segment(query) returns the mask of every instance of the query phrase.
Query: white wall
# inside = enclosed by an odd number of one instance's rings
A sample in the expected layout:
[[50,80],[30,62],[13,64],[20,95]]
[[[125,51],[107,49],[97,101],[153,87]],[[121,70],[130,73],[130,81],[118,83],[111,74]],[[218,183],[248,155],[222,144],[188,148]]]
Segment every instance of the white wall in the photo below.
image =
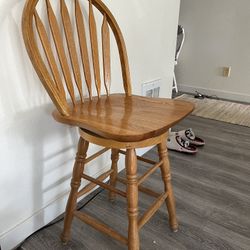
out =
[[[0,0],[0,200],[0,244],[3,249],[9,249],[15,246],[29,235],[53,219],[64,211],[66,199],[69,189],[69,183],[78,136],[75,128],[69,127],[56,123],[51,116],[53,106],[41,85],[32,67],[25,50],[20,29],[21,17],[24,1],[16,0]],[[163,78],[163,83],[161,96],[169,97],[171,93],[176,32],[178,19],[179,1],[173,0],[158,0],[156,5],[153,1],[146,0],[140,1],[104,0],[116,17],[123,31],[127,46],[133,84],[134,94],[141,94],[141,83],[157,78]],[[88,171],[95,175],[103,171],[99,166],[107,167],[109,155],[106,155],[97,162],[93,162]],[[113,83],[121,78],[116,72],[113,76]],[[95,152],[98,147],[91,147],[90,151]],[[113,87],[116,91],[121,91],[121,87]]]
[[[208,0],[183,0],[181,2],[179,23],[183,25],[186,31],[186,41],[180,56],[179,64],[176,69],[177,79],[180,90],[191,91],[196,89],[209,94],[216,94],[220,97],[242,101],[250,101],[250,34],[249,30],[250,24],[250,0]],[[222,66],[232,66],[231,78],[226,78],[222,76]]]

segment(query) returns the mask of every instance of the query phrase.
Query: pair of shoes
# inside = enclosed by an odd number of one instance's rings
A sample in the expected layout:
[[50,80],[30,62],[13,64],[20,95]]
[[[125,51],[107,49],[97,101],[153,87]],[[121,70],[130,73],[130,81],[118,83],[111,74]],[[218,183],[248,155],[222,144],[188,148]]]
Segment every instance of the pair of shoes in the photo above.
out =
[[197,146],[201,146],[205,145],[205,144],[204,140],[198,137],[197,138],[191,128],[177,132],[171,132],[169,133],[169,137],[167,141],[167,146],[169,150],[173,150],[176,151],[190,154],[194,154],[197,153]]

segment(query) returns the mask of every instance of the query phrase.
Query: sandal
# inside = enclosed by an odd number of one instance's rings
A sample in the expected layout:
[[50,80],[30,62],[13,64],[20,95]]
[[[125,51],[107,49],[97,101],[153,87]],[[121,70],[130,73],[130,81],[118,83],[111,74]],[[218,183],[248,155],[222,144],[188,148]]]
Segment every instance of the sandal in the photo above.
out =
[[190,144],[189,141],[184,140],[183,138],[174,134],[175,135],[170,135],[168,139],[167,140],[167,147],[169,150],[173,150],[176,151],[190,154],[194,154],[197,153],[197,148],[193,145]]
[[200,146],[206,145],[205,144],[204,140],[198,137],[196,137],[192,129],[190,128],[188,129],[177,132],[170,132],[170,135],[180,136],[183,139],[189,141],[191,145]]

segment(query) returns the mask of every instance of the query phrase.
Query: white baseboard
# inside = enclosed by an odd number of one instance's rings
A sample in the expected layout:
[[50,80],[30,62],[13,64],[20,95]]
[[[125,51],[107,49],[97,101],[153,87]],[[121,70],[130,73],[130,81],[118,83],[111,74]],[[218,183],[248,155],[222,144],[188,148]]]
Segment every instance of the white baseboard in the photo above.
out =
[[[52,221],[53,220],[64,212],[68,196],[68,192],[63,194],[45,207],[41,209],[30,217],[26,219],[19,224],[14,227],[0,236],[0,245],[2,250],[9,250],[14,248],[18,245],[29,236],[33,233]],[[94,175],[94,178],[98,176],[102,173],[109,170],[111,164],[109,164],[103,168]],[[137,150],[137,155],[142,155],[153,147],[148,147]],[[122,170],[121,167],[124,168],[124,164],[120,164],[119,171]],[[81,199],[85,197],[83,196]]]
[[201,92],[202,94],[211,95],[215,95],[220,98],[230,100],[231,100],[250,103],[250,95],[241,93],[227,91],[216,89],[203,88],[199,87],[182,84],[178,84],[178,87],[179,91],[184,92],[191,93],[195,93],[195,91]]

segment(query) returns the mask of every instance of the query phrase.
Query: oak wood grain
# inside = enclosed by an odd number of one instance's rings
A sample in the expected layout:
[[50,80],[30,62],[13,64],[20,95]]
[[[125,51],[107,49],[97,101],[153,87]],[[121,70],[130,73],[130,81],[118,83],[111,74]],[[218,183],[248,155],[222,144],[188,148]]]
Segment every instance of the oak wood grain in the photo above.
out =
[[138,195],[137,174],[137,166],[135,149],[127,149],[125,159],[126,168],[127,188],[126,187],[127,193],[127,199],[128,227],[128,249],[131,250],[139,250],[140,248],[138,224]]
[[99,57],[98,40],[97,36],[96,23],[94,14],[93,9],[92,2],[93,1],[89,0],[89,24],[90,34],[91,46],[92,54],[93,66],[95,82],[98,97],[100,96],[101,88],[100,70]]
[[103,147],[107,147],[108,146],[117,149],[122,149],[141,148],[148,147],[159,143],[165,139],[166,139],[167,135],[167,133],[164,133],[159,136],[143,140],[137,141],[119,141],[111,139],[107,139],[99,136],[88,131],[81,129],[79,129],[80,136],[92,143]]
[[[82,61],[81,62],[83,69],[90,100],[92,98],[91,73],[89,61],[89,57],[92,56],[92,60],[94,65],[94,78],[99,96],[101,87],[98,45],[96,31],[97,29],[93,9],[93,5],[103,15],[104,19],[103,28],[104,40],[107,40],[109,27],[113,34],[118,48],[123,81],[124,91],[127,96],[131,96],[131,83],[128,59],[125,43],[120,29],[113,15],[102,1],[98,0],[94,0],[90,1],[90,16],[89,18],[92,55],[88,54],[86,35],[83,17],[79,1],[75,0],[75,11],[76,25]],[[73,30],[71,21],[68,15],[68,11],[64,1],[61,2],[62,24],[60,23],[61,18],[56,17],[49,0],[45,0],[50,28],[55,46],[60,65],[57,65],[59,72],[62,70],[64,80],[60,79],[63,83],[65,79],[66,86],[70,95],[71,100],[75,105],[76,99],[74,88],[75,83],[80,92],[80,96],[83,102],[81,91],[79,69],[75,49],[78,43],[73,41],[72,30]],[[48,60],[49,51],[45,51],[50,69],[47,69],[46,63],[41,55],[37,40],[35,36],[33,23],[37,5],[40,0],[27,0],[24,9],[22,19],[22,29],[25,45],[33,65],[40,79],[58,110],[64,116],[68,115],[69,104],[66,100],[63,90],[58,91],[57,86],[60,80],[52,58],[51,53]],[[110,83],[109,46],[109,42],[104,42],[104,54],[106,55],[103,61],[108,63],[104,67],[105,77],[104,84],[106,89],[110,88]],[[59,27],[63,25],[65,32],[67,45],[65,47],[63,34]],[[54,79],[56,75],[56,82],[51,78],[49,70],[51,70]],[[71,76],[73,74],[75,79],[74,82]],[[66,55],[69,54],[69,62]],[[71,61],[71,66],[69,65]]]
[[85,160],[87,155],[87,151],[89,146],[89,142],[80,137],[79,140],[78,145],[78,149],[72,175],[71,184],[71,190],[68,199],[66,209],[66,213],[64,221],[64,227],[63,231],[61,235],[61,238],[63,242],[67,242],[70,238],[71,226],[73,218],[73,213],[76,209],[78,193],[78,190],[80,186],[81,182],[81,175],[84,169],[85,165]]
[[36,12],[35,8],[38,1],[26,1],[23,12],[22,19],[22,30],[24,42],[29,56],[34,67],[37,73],[39,78],[59,112],[63,115],[68,115],[69,108],[65,98],[63,94],[57,89],[53,80],[50,75],[49,70],[48,70],[38,47],[37,40],[35,36],[34,26],[33,24],[34,16]]
[[65,100],[65,98],[66,98],[64,89],[60,74],[59,70],[57,66],[55,58],[53,54],[49,39],[44,26],[37,12],[35,12],[34,16],[37,29],[42,45],[50,67],[56,86],[58,90]]
[[[90,131],[100,136],[121,141],[138,141],[159,135],[167,131],[172,126],[189,114],[193,109],[193,104],[186,102],[167,99],[152,99],[144,97],[136,96],[127,97],[126,95],[115,94],[108,96],[101,96],[99,99],[95,97],[92,101],[86,101],[81,105],[76,105],[76,107],[71,109],[69,116],[63,116],[58,112],[56,111],[52,114],[57,121],[71,125],[79,126],[79,127]],[[110,104],[110,108],[107,111],[107,100]]]
[[93,160],[107,151],[111,149],[109,148],[104,148],[94,154],[90,156],[87,158],[86,157],[85,163],[87,163]]
[[107,95],[111,94],[110,93],[111,75],[111,71],[110,52],[110,36],[108,24],[106,15],[104,15],[102,26],[102,42],[103,60],[103,66],[104,82]]
[[[119,150],[114,148],[112,148],[111,159],[112,163],[111,164],[111,170],[113,170],[110,176],[110,185],[114,187],[116,187],[117,180],[118,168],[117,164],[119,159]],[[116,196],[115,192],[110,191],[109,194],[109,199],[112,201],[114,201]]]
[[169,161],[168,152],[166,144],[167,143],[163,141],[157,145],[158,147],[158,151],[159,157],[162,161],[161,168],[161,174],[164,185],[164,189],[166,193],[168,193],[167,199],[166,200],[166,204],[169,216],[169,222],[171,229],[175,232],[179,231],[178,230],[178,222],[176,217],[176,213],[175,202],[173,191],[171,180],[171,176],[170,165]]
[[[77,194],[77,196],[78,198],[86,194],[94,189],[97,185],[96,183],[91,182],[88,184],[80,190],[79,191]],[[104,180],[110,176],[113,172],[112,168],[111,170],[108,171],[102,174],[97,178],[98,180],[103,182]]]
[[84,21],[82,11],[78,0],[75,0],[75,13],[76,23],[79,41],[80,50],[83,68],[86,83],[89,95],[89,98],[92,99],[92,93],[91,78],[91,74],[89,60],[87,44],[86,34]]
[[[56,120],[62,123],[79,127],[80,138],[71,181],[71,189],[67,204],[63,231],[60,237],[64,243],[68,242],[71,236],[71,226],[74,215],[75,216],[97,229],[123,242],[128,244],[128,250],[139,250],[139,229],[159,208],[162,202],[167,198],[167,203],[170,225],[173,229],[177,229],[177,225],[175,213],[175,206],[170,178],[170,170],[166,152],[166,140],[168,129],[192,112],[194,105],[189,102],[164,99],[154,99],[132,95],[128,62],[125,44],[119,27],[110,11],[100,0],[89,0],[89,31],[92,56],[94,78],[97,96],[92,97],[91,75],[84,19],[79,1],[75,0],[75,18],[79,44],[75,42],[71,18],[65,0],[60,0],[61,19],[56,16],[50,1],[46,0],[47,15],[50,29],[63,75],[71,100],[66,104],[65,94],[62,89],[62,81],[58,67],[56,63],[45,28],[36,10],[37,0],[27,0],[23,14],[23,21],[22,25],[25,44],[31,60],[41,80],[57,108],[53,115]],[[127,198],[128,232],[128,240],[118,233],[99,221],[85,214],[76,212],[76,206],[77,198],[97,185],[109,190],[111,200],[115,193]],[[156,192],[139,185],[155,172],[159,166],[161,166],[163,182],[166,190],[141,218],[138,225],[138,189],[149,195],[156,196]],[[109,27],[113,32],[118,48],[122,72],[124,90],[125,94],[110,95],[111,73],[110,62],[111,58],[110,49],[110,36]],[[160,161],[147,171],[139,178],[137,178],[137,159],[135,149],[152,145],[159,145],[159,151]],[[111,170],[95,178],[83,172],[85,164],[108,150],[112,148],[112,163]],[[103,16],[103,20],[101,29],[104,84],[107,94],[101,97],[101,83],[97,28],[94,12],[97,8]],[[116,188],[117,174],[117,165],[119,149],[126,148],[125,164],[127,192]],[[34,35],[33,26],[33,19],[35,19],[37,29],[55,84],[53,81],[40,54]],[[86,159],[89,142],[105,147],[104,149]],[[83,100],[82,83],[80,67],[80,62],[82,65],[89,94],[89,98]],[[86,187],[79,191],[82,178],[91,182]],[[80,48],[82,61],[78,61],[77,44]],[[80,101],[76,101],[77,97],[75,94],[74,87],[78,89],[80,96]],[[110,185],[102,181],[111,174]],[[62,33],[60,29],[60,19],[65,33]],[[137,158],[145,161],[150,163],[147,159]],[[63,43],[66,37],[66,44]]]
[[60,0],[61,9],[61,13],[66,39],[70,57],[71,63],[76,84],[78,90],[80,95],[81,102],[83,102],[82,82],[81,77],[79,64],[77,56],[77,52],[76,48],[75,41],[73,34],[72,25],[69,14],[68,9],[66,5],[64,0]]
[[115,192],[115,193],[120,195],[124,197],[128,197],[127,196],[126,192],[124,192],[115,188],[114,187],[109,185],[109,184],[104,183],[97,178],[94,178],[88,175],[84,174],[82,174],[82,178],[86,179],[87,180],[92,182],[93,183],[97,184],[97,185],[109,190],[110,191]]
[[117,240],[121,241],[122,243],[127,245],[128,243],[128,239],[123,236],[110,228],[106,225],[105,224],[98,221],[94,218],[85,213],[80,212],[76,211],[75,213],[76,217],[88,224],[90,225],[96,229],[106,234],[111,236]]
[[149,221],[149,220],[156,212],[161,206],[165,201],[168,195],[168,193],[166,192],[162,194],[161,194],[145,213],[142,216],[138,221],[138,228],[140,229],[145,223]]
[[128,59],[125,42],[121,31],[119,26],[116,21],[116,20],[113,15],[103,2],[99,0],[93,0],[92,2],[99,11],[106,15],[107,19],[107,20],[116,40],[117,45],[119,53],[121,66],[123,81],[124,88],[126,95],[130,96],[132,94],[131,83],[130,71],[129,66]]
[[66,85],[72,101],[73,105],[77,104],[76,103],[73,84],[71,76],[70,68],[69,67],[65,52],[65,49],[63,45],[63,42],[58,22],[49,0],[46,0],[47,9],[49,22],[51,30],[58,56],[61,66],[63,74],[65,79]]

